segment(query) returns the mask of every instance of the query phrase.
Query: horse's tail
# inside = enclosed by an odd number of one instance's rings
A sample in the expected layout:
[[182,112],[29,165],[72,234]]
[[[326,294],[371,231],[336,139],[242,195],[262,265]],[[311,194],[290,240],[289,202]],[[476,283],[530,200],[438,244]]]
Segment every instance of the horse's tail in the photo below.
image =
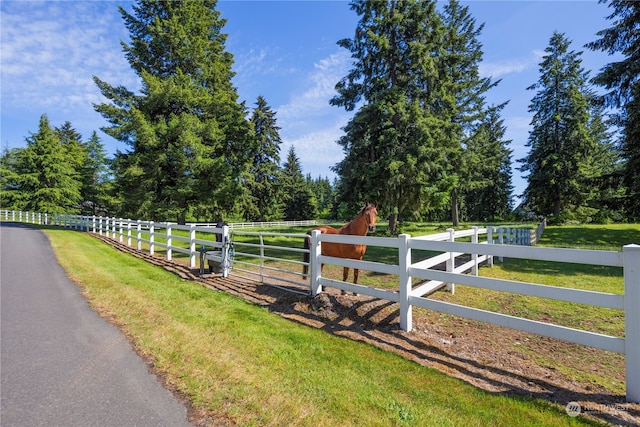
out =
[[303,255],[303,263],[304,261],[303,270],[303,278],[306,279],[308,278],[309,269],[310,255],[309,251],[308,251],[310,248],[310,233],[306,233],[309,235],[304,240],[304,249],[306,250]]

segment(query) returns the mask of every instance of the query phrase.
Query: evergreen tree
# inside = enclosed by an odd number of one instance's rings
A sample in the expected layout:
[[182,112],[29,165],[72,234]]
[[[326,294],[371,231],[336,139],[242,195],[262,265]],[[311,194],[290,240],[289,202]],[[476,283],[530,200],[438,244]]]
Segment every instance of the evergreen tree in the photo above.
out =
[[180,224],[196,210],[208,209],[210,214],[220,217],[234,208],[237,199],[243,196],[242,178],[246,177],[254,148],[244,105],[239,103],[236,89],[231,85],[233,56],[225,50],[226,35],[221,32],[225,22],[215,8],[216,0],[175,1],[137,0],[133,15],[119,8],[131,37],[131,45],[122,43],[128,62],[142,80],[142,91],[137,95],[122,86],[114,87],[94,76],[95,81],[104,96],[112,102],[94,106],[111,124],[103,131],[131,147],[127,153],[118,152],[113,165],[119,193],[123,199],[121,214],[153,219],[176,219]]
[[23,202],[20,198],[24,195],[20,191],[20,177],[19,173],[22,154],[25,148],[15,148],[11,149],[5,147],[0,158],[0,205],[3,209],[12,210],[23,210]]
[[63,125],[54,129],[56,134],[60,141],[67,157],[76,171],[81,171],[85,162],[86,154],[86,149],[82,142],[82,135],[75,130],[70,122],[66,121]]
[[282,211],[281,197],[278,191],[278,184],[280,173],[280,145],[282,141],[279,134],[279,128],[276,123],[276,114],[267,103],[263,97],[259,95],[251,119],[257,144],[257,148],[253,156],[253,162],[251,167],[247,184],[252,197],[249,206],[245,206],[245,219],[253,221],[267,221],[282,218]]
[[41,115],[38,132],[27,138],[27,147],[20,151],[20,158],[17,163],[17,190],[19,193],[20,209],[30,211],[50,213],[79,213],[79,204],[81,200],[80,190],[81,184],[80,175],[74,166],[75,159],[69,157],[69,151],[52,128],[46,115]]
[[632,220],[640,220],[640,79],[640,2],[627,0],[610,0],[609,5],[614,11],[607,19],[613,20],[613,26],[597,33],[601,38],[586,45],[590,49],[604,51],[611,55],[619,52],[625,57],[621,60],[607,64],[593,80],[597,84],[605,87],[608,92],[603,96],[604,106],[619,109],[617,114],[613,115],[614,123],[622,128],[621,153],[624,160],[623,172],[624,180],[624,185],[627,191],[626,198],[627,213]]
[[307,174],[306,180],[314,195],[317,205],[320,217],[325,218],[331,218],[333,210],[335,195],[334,190],[328,178],[317,177],[317,179],[313,179],[310,174]]
[[597,104],[592,107],[592,112],[589,124],[589,131],[595,145],[595,151],[590,163],[587,168],[584,185],[588,190],[588,205],[582,215],[585,221],[590,220],[601,223],[622,219],[625,191],[623,183],[623,171],[619,152],[612,141],[610,132],[603,118],[603,108]]
[[360,17],[353,39],[341,39],[338,44],[352,52],[353,68],[336,86],[338,94],[330,102],[349,111],[359,108],[344,129],[345,134],[338,142],[343,148],[346,157],[332,169],[340,176],[340,205],[347,204],[354,209],[364,200],[377,200],[382,210],[390,213],[390,228],[395,234],[398,215],[413,216],[418,213],[440,208],[447,200],[454,179],[446,176],[442,167],[445,153],[441,145],[452,124],[443,118],[443,112],[451,108],[452,100],[443,96],[444,83],[438,74],[441,51],[442,27],[434,0],[397,0],[379,1],[355,0],[350,6]]
[[[451,0],[443,7],[442,16],[444,30],[443,45],[444,49],[441,73],[441,78],[446,84],[447,99],[449,99],[449,107],[443,111],[445,120],[449,122],[448,131],[445,135],[446,165],[446,172],[452,179],[451,198],[450,196],[451,219],[454,226],[458,226],[460,221],[459,215],[461,198],[464,189],[479,188],[481,183],[485,183],[485,190],[493,188],[487,179],[487,174],[499,173],[503,150],[491,153],[500,157],[494,160],[488,157],[491,152],[478,149],[483,143],[473,139],[480,137],[475,134],[485,114],[485,105],[484,94],[499,82],[492,83],[490,78],[482,78],[479,74],[479,65],[482,60],[482,45],[478,40],[484,25],[476,26],[476,21],[469,13],[468,6],[462,7],[457,0]],[[498,168],[494,171],[490,171],[485,166],[491,162]],[[485,175],[475,168],[480,168]]]
[[81,194],[83,202],[83,213],[91,215],[98,215],[104,212],[106,208],[108,198],[107,194],[109,173],[109,169],[105,149],[96,132],[93,132],[89,140],[84,144],[86,155],[82,169],[82,181]]
[[300,220],[315,219],[317,216],[317,208],[314,196],[302,173],[302,167],[292,145],[288,153],[286,162],[283,166],[282,187],[284,198],[284,214],[286,220]]
[[507,103],[488,108],[483,120],[475,131],[474,135],[466,149],[469,159],[475,159],[475,163],[467,162],[467,166],[470,171],[463,195],[466,214],[469,219],[480,221],[494,221],[506,218],[512,209],[512,194],[513,190],[511,160],[512,150],[506,147],[511,142],[504,140],[506,129],[499,113]]
[[584,182],[589,173],[587,169],[595,152],[595,144],[589,131],[590,109],[589,105],[588,74],[581,66],[580,52],[569,51],[570,41],[562,34],[554,32],[540,66],[540,80],[527,89],[539,89],[530,104],[529,111],[534,113],[529,139],[527,145],[531,149],[526,157],[519,160],[522,164],[521,171],[528,172],[528,184],[524,194],[525,202],[530,205],[537,214],[552,215],[557,219],[562,219],[560,214],[568,214],[579,207],[584,206],[588,198],[588,188],[584,187]]

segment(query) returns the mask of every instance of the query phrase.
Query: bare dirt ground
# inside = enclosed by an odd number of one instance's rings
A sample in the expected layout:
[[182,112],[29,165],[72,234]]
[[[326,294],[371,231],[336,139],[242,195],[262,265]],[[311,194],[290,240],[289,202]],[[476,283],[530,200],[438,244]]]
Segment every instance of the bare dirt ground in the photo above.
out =
[[[597,385],[578,381],[553,368],[540,366],[525,353],[517,350],[519,343],[527,342],[527,346],[538,352],[554,353],[559,365],[580,363],[571,354],[574,344],[543,337],[531,342],[527,333],[450,316],[444,321],[439,321],[439,314],[414,309],[414,330],[408,333],[399,329],[398,304],[365,296],[341,295],[339,290],[330,289],[314,298],[280,288],[236,277],[223,278],[218,275],[206,274],[200,277],[199,272],[180,262],[168,261],[162,257],[141,252],[103,236],[94,235],[107,243],[175,273],[185,279],[195,281],[213,290],[225,292],[237,296],[296,322],[326,331],[331,334],[365,342],[398,354],[421,365],[436,369],[490,393],[539,398],[558,404],[563,408],[570,402],[578,402],[584,415],[613,425],[640,426],[640,404],[627,403],[624,396]],[[195,409],[191,411],[192,421],[198,425],[207,425],[213,420]],[[602,367],[592,366],[587,368],[596,371]],[[624,376],[613,380],[625,382]]]

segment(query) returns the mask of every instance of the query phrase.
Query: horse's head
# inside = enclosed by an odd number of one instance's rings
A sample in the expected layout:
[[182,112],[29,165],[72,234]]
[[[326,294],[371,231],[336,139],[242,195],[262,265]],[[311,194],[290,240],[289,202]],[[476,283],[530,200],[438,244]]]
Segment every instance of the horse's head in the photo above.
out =
[[378,213],[377,212],[377,204],[371,204],[367,203],[363,209],[363,214],[366,220],[367,225],[368,229],[368,232],[375,232],[375,225]]

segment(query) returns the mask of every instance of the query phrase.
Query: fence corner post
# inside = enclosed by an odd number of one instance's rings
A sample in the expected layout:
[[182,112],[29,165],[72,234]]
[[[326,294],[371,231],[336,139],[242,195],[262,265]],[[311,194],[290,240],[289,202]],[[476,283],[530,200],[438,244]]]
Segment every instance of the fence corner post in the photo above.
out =
[[623,247],[624,289],[625,333],[626,386],[626,401],[631,402],[640,403],[640,363],[637,362],[640,360],[640,310],[637,309],[640,307],[640,245],[631,244]]
[[321,233],[319,230],[312,230],[309,245],[310,254],[309,255],[309,267],[311,295],[313,298],[323,291],[322,287],[320,284],[321,270],[321,266],[319,261],[321,253],[321,242],[318,240]]
[[400,269],[399,282],[400,325],[401,329],[406,332],[410,332],[413,328],[412,321],[412,307],[410,303],[410,299],[412,287],[410,271],[411,263],[411,249],[408,244],[410,235],[406,234],[401,234],[398,236],[399,242],[399,265]]

